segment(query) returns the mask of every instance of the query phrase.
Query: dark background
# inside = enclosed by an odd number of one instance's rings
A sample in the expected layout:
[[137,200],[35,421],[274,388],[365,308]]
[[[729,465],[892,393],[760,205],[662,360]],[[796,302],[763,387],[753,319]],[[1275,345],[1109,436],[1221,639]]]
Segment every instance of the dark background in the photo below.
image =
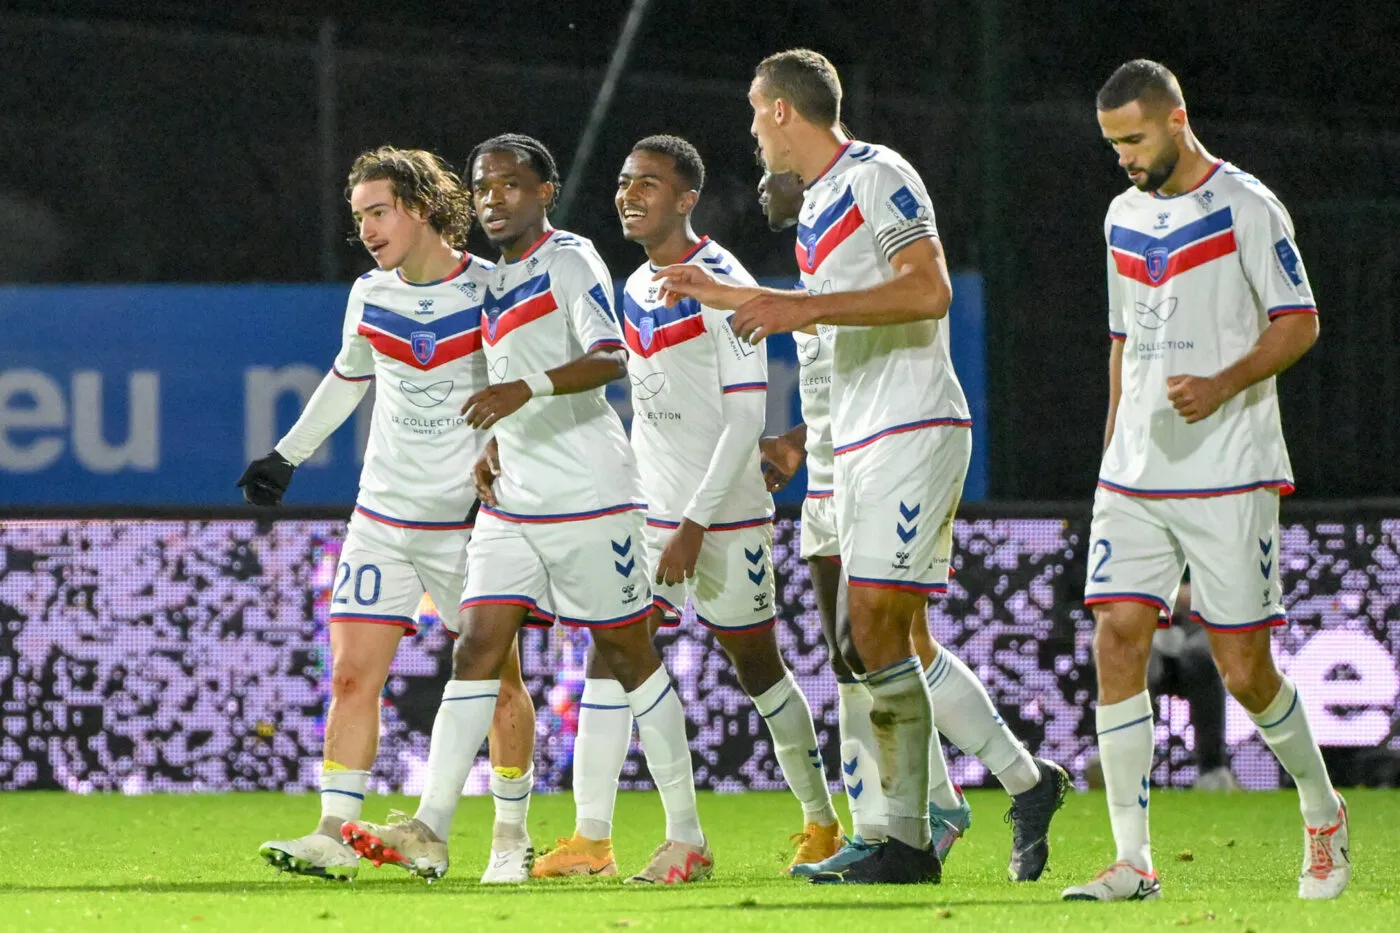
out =
[[611,203],[614,173],[634,139],[653,132],[678,132],[700,147],[710,174],[696,226],[725,243],[757,274],[793,275],[791,238],[767,233],[754,206],[755,169],[745,91],[756,60],[779,48],[809,44],[833,58],[846,84],[845,120],[858,137],[895,146],[924,174],[953,268],[980,270],[987,278],[993,496],[1003,499],[1083,499],[1096,476],[1106,392],[1102,218],[1109,201],[1126,184],[1094,123],[1093,92],[1118,63],[1138,55],[1162,60],[1181,77],[1194,127],[1208,149],[1262,178],[1291,211],[1322,314],[1322,340],[1281,382],[1285,425],[1302,496],[1325,499],[1395,494],[1400,487],[1400,349],[1395,320],[1400,274],[1400,96],[1393,62],[1400,49],[1400,4],[1141,2],[709,2],[652,0],[588,169],[580,179],[569,174],[575,150],[630,4],[592,0],[586,3],[198,4],[8,4],[0,9],[0,216],[1,278],[16,282],[200,282],[348,280],[369,264],[355,245],[339,188],[355,153],[381,143],[432,148],[459,165],[475,141],[502,131],[526,131],[550,144],[577,199],[567,225],[594,240],[619,277],[642,257],[619,237]]

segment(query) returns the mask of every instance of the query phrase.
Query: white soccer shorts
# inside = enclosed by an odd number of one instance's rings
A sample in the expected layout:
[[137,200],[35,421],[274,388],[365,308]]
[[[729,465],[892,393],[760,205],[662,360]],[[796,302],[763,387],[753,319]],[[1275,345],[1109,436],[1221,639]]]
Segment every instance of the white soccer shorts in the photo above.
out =
[[1124,601],[1145,603],[1170,616],[1186,564],[1191,568],[1192,618],[1214,631],[1242,631],[1285,624],[1280,577],[1278,519],[1279,495],[1271,488],[1211,497],[1187,498],[1150,498],[1130,496],[1100,487],[1096,492],[1088,552],[1085,605]]
[[698,619],[706,627],[719,632],[757,631],[773,626],[775,619],[775,585],[771,559],[772,527],[771,520],[745,527],[710,530],[705,534],[696,565],[695,576],[679,584],[657,586],[654,582],[656,567],[662,551],[675,529],[648,524],[645,530],[645,556],[655,604],[661,608],[668,624],[676,624],[689,599],[694,602]]
[[953,542],[953,523],[971,458],[971,433],[968,428],[939,426],[886,435],[873,443],[836,455],[835,508],[841,559],[850,585],[937,593],[946,592]]
[[839,539],[837,532],[834,494],[829,491],[815,496],[809,495],[803,501],[800,522],[800,557],[805,560],[815,557],[840,557]]
[[333,584],[330,623],[358,622],[401,626],[409,635],[417,633],[418,611],[424,591],[429,593],[447,631],[454,634],[457,627],[456,603],[463,586],[471,528],[436,530],[403,528],[384,524],[356,511],[351,518]]
[[483,505],[468,550],[468,574],[460,605],[463,610],[482,605],[520,605],[533,612],[549,614],[566,625],[597,628],[621,626],[645,619],[653,606],[643,551],[643,511],[635,509],[571,521],[522,521],[507,519]]

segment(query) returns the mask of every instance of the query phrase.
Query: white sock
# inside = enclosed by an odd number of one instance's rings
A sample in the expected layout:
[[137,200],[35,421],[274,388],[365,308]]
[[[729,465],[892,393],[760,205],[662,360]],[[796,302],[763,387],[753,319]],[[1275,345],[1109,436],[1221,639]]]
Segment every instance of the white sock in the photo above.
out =
[[1261,714],[1250,714],[1262,737],[1294,780],[1300,797],[1300,807],[1306,824],[1316,828],[1336,822],[1340,803],[1332,785],[1318,745],[1313,737],[1303,704],[1294,683],[1285,676],[1278,693]]
[[861,681],[838,681],[838,720],[842,774],[853,824],[852,832],[868,841],[882,841],[887,835],[886,806],[878,768],[874,734],[869,715],[873,700],[867,686]]
[[356,820],[360,817],[370,772],[366,770],[337,769],[323,769],[321,777],[321,821],[317,828],[319,832],[337,829],[339,823]]
[[433,727],[424,787],[415,817],[427,825],[441,840],[446,841],[467,778],[490,728],[500,687],[499,679],[478,681],[451,680],[446,683]]
[[573,792],[576,808],[576,830],[582,837],[597,840],[610,838],[619,777],[630,746],[633,719],[626,692],[615,679],[586,679],[580,705],[573,763]]
[[1096,723],[1100,755],[1113,834],[1117,848],[1117,860],[1127,860],[1143,871],[1152,871],[1148,811],[1150,795],[1150,773],[1155,745],[1152,702],[1148,691],[1143,692],[1117,703],[1097,706]]
[[779,682],[760,695],[752,698],[759,714],[766,722],[773,744],[774,752],[788,785],[801,804],[805,822],[826,825],[836,824],[837,819],[826,780],[809,704],[789,670]]
[[532,766],[520,777],[508,777],[493,769],[490,780],[490,787],[494,802],[495,816],[493,831],[493,849],[497,840],[506,843],[528,840],[527,822],[530,800],[534,782],[534,772]]
[[650,773],[661,797],[666,816],[667,839],[697,846],[705,843],[698,816],[693,769],[688,741],[684,709],[663,664],[640,686],[626,695],[637,725],[639,737]]
[[[937,726],[937,710],[932,708],[932,698],[930,693],[931,710],[933,717],[931,721],[931,735],[928,750],[928,762],[929,784],[927,792],[927,802],[943,810],[956,810],[961,804],[960,796],[952,784],[941,743],[941,738]],[[922,672],[927,683],[930,673],[938,663],[937,657],[928,670]],[[947,652],[939,652],[941,656]]]
[[872,696],[871,718],[879,757],[878,765],[887,806],[889,835],[913,847],[926,850],[930,844],[928,803],[930,744],[933,733],[933,715],[922,667],[917,657],[909,657],[868,675],[866,681]]
[[926,673],[939,730],[962,751],[979,759],[999,780],[1009,794],[1016,795],[1032,789],[1040,780],[1039,770],[1032,755],[1010,731],[995,708],[983,684],[963,662],[941,645],[937,656]]

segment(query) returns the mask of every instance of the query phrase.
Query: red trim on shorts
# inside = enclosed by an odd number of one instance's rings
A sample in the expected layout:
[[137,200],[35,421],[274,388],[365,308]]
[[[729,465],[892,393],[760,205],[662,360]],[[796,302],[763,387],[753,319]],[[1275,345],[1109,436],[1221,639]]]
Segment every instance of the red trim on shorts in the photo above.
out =
[[[661,596],[653,594],[653,607],[662,609],[662,619],[661,626],[667,628],[674,628],[679,626],[683,612]],[[669,617],[667,613],[673,614]]]
[[697,614],[697,618],[703,626],[717,633],[748,633],[762,631],[773,627],[776,623],[776,615],[771,617],[764,621],[749,625],[734,627],[721,627],[705,619]]
[[644,609],[631,615],[609,620],[605,620],[596,622],[584,620],[572,619],[556,614],[556,619],[562,624],[568,626],[592,629],[603,628],[619,628],[645,620],[650,616],[654,608],[654,603],[648,603]]
[[847,576],[848,586],[858,586],[870,588],[885,589],[916,593],[924,595],[936,592],[940,586],[946,589],[946,584],[923,584],[910,581],[884,580],[876,578],[867,578]]
[[1119,602],[1129,602],[1151,606],[1170,615],[1170,609],[1164,600],[1150,594],[1126,593],[1111,593],[1092,596],[1086,596],[1083,602],[1085,606],[1089,606]]
[[405,634],[416,635],[418,631],[417,622],[409,617],[397,616],[361,615],[342,613],[333,613],[328,619],[328,624],[350,622],[381,625],[392,625],[401,627],[405,629]]
[[1219,625],[1211,623],[1203,618],[1199,612],[1193,611],[1190,618],[1213,632],[1245,632],[1254,631],[1265,628],[1287,625],[1287,617],[1282,614],[1275,614],[1260,620],[1240,625]]

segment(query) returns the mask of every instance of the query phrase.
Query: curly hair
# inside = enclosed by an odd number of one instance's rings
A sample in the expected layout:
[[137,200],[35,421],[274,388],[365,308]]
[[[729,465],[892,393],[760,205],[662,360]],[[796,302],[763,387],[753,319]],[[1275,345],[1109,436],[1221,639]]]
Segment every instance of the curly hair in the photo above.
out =
[[554,186],[553,196],[546,206],[546,211],[553,210],[563,190],[556,162],[546,145],[535,138],[523,134],[507,133],[495,136],[480,143],[471,151],[466,163],[465,174],[470,182],[477,159],[485,153],[506,152],[514,154],[522,162],[526,163],[541,180]]
[[344,193],[348,202],[355,187],[361,183],[378,180],[389,180],[397,200],[408,208],[424,215],[431,226],[452,246],[460,247],[465,244],[474,220],[471,194],[458,175],[452,172],[444,160],[429,151],[383,146],[363,153],[356,158],[350,171]]

